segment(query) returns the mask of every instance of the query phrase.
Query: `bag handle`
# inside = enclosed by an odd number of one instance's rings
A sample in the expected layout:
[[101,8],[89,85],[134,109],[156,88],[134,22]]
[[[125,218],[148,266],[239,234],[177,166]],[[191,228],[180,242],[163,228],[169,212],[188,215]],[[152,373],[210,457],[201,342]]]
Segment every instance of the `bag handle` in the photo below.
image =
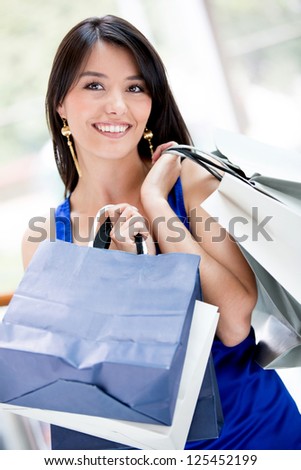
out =
[[[112,228],[112,224],[110,218],[111,217],[107,217],[102,225],[97,229],[99,219],[111,205],[106,205],[99,210],[94,219],[91,240],[88,245],[97,248],[108,249],[110,245],[111,241],[110,233]],[[137,254],[147,254],[147,249],[146,244],[141,234],[138,233],[134,238],[136,244]],[[96,234],[94,238],[95,232]]]
[[[223,176],[219,171],[228,173],[251,187],[257,191],[277,201],[282,202],[279,199],[263,189],[256,186],[256,181],[252,181],[252,177],[248,178],[241,168],[229,161],[227,157],[220,157],[214,153],[208,153],[188,145],[175,145],[167,149],[162,153],[175,153],[179,155],[183,158],[188,158],[203,167],[220,181],[222,180]],[[259,176],[257,174],[252,176]],[[212,161],[213,158],[216,161]]]
[[[209,153],[198,149],[195,147],[187,145],[177,145],[167,148],[163,153],[176,153],[184,158],[186,157],[190,159],[203,167],[220,181],[222,180],[222,175],[218,172],[220,171],[228,173],[238,178],[248,184],[252,184],[252,183],[241,169],[237,166],[231,163],[226,157],[222,158],[217,155],[213,153]],[[216,161],[212,161],[213,158]]]

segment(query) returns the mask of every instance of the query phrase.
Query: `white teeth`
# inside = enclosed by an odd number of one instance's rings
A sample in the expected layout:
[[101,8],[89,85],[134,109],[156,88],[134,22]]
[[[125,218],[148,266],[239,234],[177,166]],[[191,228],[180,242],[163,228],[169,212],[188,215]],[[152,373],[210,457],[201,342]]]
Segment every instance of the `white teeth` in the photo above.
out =
[[117,133],[121,133],[126,131],[128,127],[129,126],[123,125],[96,125],[95,127],[99,130],[103,132]]

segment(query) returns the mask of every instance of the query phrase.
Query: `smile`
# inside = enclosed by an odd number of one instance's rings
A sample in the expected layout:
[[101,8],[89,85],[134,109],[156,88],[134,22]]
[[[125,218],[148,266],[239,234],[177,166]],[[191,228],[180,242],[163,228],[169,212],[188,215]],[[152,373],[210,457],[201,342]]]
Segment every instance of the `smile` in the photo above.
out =
[[126,132],[130,127],[130,125],[124,125],[100,124],[94,124],[94,127],[99,131],[103,133],[116,134],[121,134]]

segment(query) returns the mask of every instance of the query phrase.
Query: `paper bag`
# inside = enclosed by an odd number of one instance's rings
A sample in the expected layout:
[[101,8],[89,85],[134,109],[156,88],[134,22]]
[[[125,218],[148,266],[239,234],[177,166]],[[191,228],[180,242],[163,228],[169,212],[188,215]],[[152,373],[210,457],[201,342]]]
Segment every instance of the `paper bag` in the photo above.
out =
[[[59,241],[53,242],[44,241],[38,248],[7,310],[0,328],[0,401],[23,406],[32,406],[60,411],[65,411],[153,423],[171,424],[178,391],[195,300],[200,298],[199,256],[176,253],[156,256],[141,255],[83,247]],[[87,399],[81,400],[84,392]]]
[[8,404],[1,404],[2,409],[10,411],[42,421],[47,422],[88,434],[100,437],[139,449],[183,449],[185,445],[208,360],[219,316],[216,307],[196,301],[184,365],[172,424],[171,426],[151,424],[117,420],[79,414],[20,407]]

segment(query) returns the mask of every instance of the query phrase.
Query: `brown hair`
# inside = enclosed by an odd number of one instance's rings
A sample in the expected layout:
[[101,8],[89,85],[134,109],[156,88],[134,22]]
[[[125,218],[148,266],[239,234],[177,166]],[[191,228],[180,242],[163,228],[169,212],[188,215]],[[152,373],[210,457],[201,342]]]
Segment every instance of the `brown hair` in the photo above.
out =
[[[83,20],[71,29],[62,41],[55,56],[49,79],[46,100],[46,112],[48,125],[52,136],[55,158],[59,173],[65,186],[65,194],[74,190],[79,179],[67,145],[66,139],[61,135],[62,121],[57,111],[58,106],[64,99],[70,88],[74,83],[81,69],[83,63],[89,56],[95,43],[100,40],[115,44],[126,48],[132,53],[136,60],[141,74],[145,81],[152,99],[152,107],[147,126],[153,133],[153,148],[160,144],[172,140],[182,144],[191,144],[192,140],[173,96],[167,80],[165,68],[159,55],[143,34],[127,21],[115,16],[110,15],[100,18],[94,17]],[[147,142],[142,138],[138,145],[139,154],[144,156],[149,154]]]

